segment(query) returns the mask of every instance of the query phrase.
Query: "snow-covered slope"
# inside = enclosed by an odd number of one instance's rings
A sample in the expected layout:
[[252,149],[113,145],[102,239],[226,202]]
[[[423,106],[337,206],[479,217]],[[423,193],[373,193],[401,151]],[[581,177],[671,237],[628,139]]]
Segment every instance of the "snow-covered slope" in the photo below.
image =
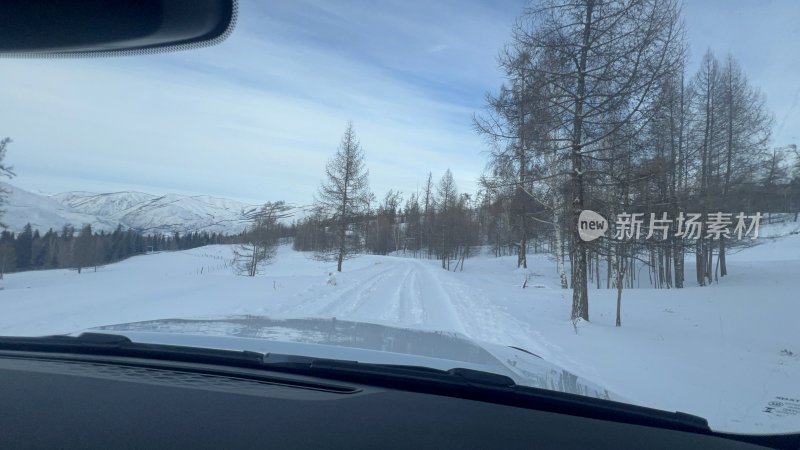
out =
[[77,210],[81,210],[85,213],[98,216],[111,217],[115,215],[120,211],[124,211],[144,202],[151,200],[158,196],[137,192],[120,192],[99,194],[81,191],[73,191],[52,195],[51,198],[62,204],[67,205]]
[[113,230],[117,223],[104,217],[80,211],[64,205],[54,198],[32,193],[15,187],[6,183],[0,183],[0,187],[8,191],[8,196],[3,207],[5,212],[0,220],[13,231],[18,232],[29,222],[34,229],[45,231],[50,228],[57,230],[68,224],[78,227],[88,223],[95,229]]
[[240,232],[245,225],[242,219],[243,212],[253,207],[237,201],[206,196],[187,196],[174,194],[158,195],[130,191],[109,193],[95,193],[76,191],[57,194],[49,196],[32,193],[2,182],[3,187],[10,191],[2,221],[14,231],[19,231],[29,222],[35,229],[46,230],[50,228],[59,229],[68,224],[78,227],[88,223],[95,229],[110,231],[119,225],[148,233],[162,232],[164,233],[201,231],[231,233]]
[[242,212],[252,207],[233,200],[204,196],[186,196],[170,194],[160,196],[136,192],[122,192],[98,194],[82,192],[69,192],[55,195],[51,197],[76,210],[101,217],[105,217],[124,226],[145,232],[201,231],[218,232],[239,232],[243,227]]

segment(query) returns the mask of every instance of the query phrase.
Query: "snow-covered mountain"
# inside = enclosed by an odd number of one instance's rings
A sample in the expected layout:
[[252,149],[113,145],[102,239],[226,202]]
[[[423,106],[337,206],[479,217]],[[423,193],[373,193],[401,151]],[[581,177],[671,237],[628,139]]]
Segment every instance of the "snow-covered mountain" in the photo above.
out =
[[243,213],[255,207],[234,200],[205,196],[190,196],[174,194],[158,195],[130,191],[109,193],[94,193],[77,191],[48,195],[35,194],[6,183],[0,183],[9,193],[1,221],[14,231],[19,231],[28,223],[42,231],[52,228],[57,230],[69,223],[77,228],[89,223],[93,229],[111,231],[119,225],[146,233],[162,233],[204,231],[222,233],[235,233],[244,229]]

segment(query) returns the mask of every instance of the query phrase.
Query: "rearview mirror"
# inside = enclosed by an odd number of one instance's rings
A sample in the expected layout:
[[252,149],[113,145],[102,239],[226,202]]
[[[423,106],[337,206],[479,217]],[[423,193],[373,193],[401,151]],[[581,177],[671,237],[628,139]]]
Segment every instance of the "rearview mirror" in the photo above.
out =
[[13,0],[0,2],[0,55],[7,57],[88,56],[103,55],[119,55],[173,51],[211,45],[221,42],[230,34],[234,26],[237,12],[237,0]]

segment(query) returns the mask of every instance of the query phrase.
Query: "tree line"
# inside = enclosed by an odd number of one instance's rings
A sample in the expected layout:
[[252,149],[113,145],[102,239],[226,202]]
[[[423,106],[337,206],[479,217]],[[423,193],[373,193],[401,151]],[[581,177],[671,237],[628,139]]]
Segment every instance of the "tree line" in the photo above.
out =
[[[447,168],[437,180],[432,173],[428,173],[422,190],[405,197],[401,191],[389,190],[379,201],[369,188],[364,153],[353,126],[349,122],[336,153],[329,161],[313,207],[307,216],[293,222],[287,231],[293,238],[293,249],[314,252],[319,259],[337,261],[337,270],[341,271],[342,261],[353,255],[366,253],[384,255],[393,253],[440,260],[442,268],[448,270],[463,270],[465,260],[483,247],[489,246],[497,257],[517,251],[518,242],[515,235],[514,218],[518,206],[492,190],[484,187],[473,193],[460,192],[451,171]],[[526,232],[531,239],[535,239],[530,250],[536,252],[551,251],[557,243],[551,237],[537,229],[531,229]],[[528,210],[534,212],[540,210],[533,204]]]
[[374,195],[368,192],[352,209],[342,208],[332,214],[323,206],[314,208],[311,214],[295,223],[293,248],[300,251],[313,251],[322,259],[337,260],[337,268],[341,269],[339,261],[358,253],[367,253],[385,255],[395,252],[414,256],[440,259],[442,268],[450,270],[463,267],[464,259],[473,254],[476,247],[485,241],[481,236],[480,215],[472,195],[459,192],[452,173],[448,168],[437,182],[433,182],[433,175],[429,173],[423,192],[411,194],[405,201],[400,191],[389,190],[380,201],[374,201]]
[[[348,180],[367,177],[363,153],[352,124],[348,125],[338,150],[327,166],[325,179],[310,214],[282,228],[274,228],[270,242],[277,246],[277,235],[293,238],[293,249],[300,251],[313,251],[318,258],[337,262],[337,269],[341,269],[341,261],[353,255],[366,253],[385,255],[393,253],[440,260],[443,269],[463,270],[464,260],[481,248],[489,247],[495,256],[516,254],[519,267],[527,267],[526,254],[547,252],[553,255],[563,288],[569,288],[568,274],[574,262],[570,251],[572,226],[567,223],[563,198],[569,191],[567,174],[541,179],[531,179],[527,187],[515,182],[517,171],[508,171],[508,153],[499,152],[492,155],[489,174],[482,178],[479,189],[473,194],[459,192],[451,172],[447,169],[437,181],[430,172],[421,191],[411,193],[406,199],[400,191],[390,190],[378,201],[364,180],[356,190]],[[602,288],[633,287],[637,263],[652,269],[651,283],[658,287],[683,287],[682,256],[676,249],[687,245],[671,235],[666,242],[595,243],[588,248],[587,280]],[[596,181],[601,174],[607,177],[602,188],[590,189],[593,208],[610,216],[607,207],[623,188],[628,200],[625,210],[630,212],[655,210],[666,205],[662,183],[664,179],[677,183],[674,166],[666,166],[665,157],[646,145],[661,125],[654,123],[641,132],[636,152],[630,144],[620,151],[627,151],[628,165],[607,168],[591,178]],[[753,160],[757,174],[755,180],[738,182],[732,192],[744,211],[756,204],[763,212],[799,210],[789,194],[800,187],[800,166],[779,165],[783,178],[775,178],[763,160]],[[531,163],[541,164],[554,159],[552,155],[532,155]],[[690,196],[688,187],[684,189],[687,206],[696,199]],[[661,170],[656,178],[651,172],[655,169]],[[534,166],[525,169],[528,177]]]
[[145,235],[131,229],[125,230],[120,226],[112,232],[93,232],[91,225],[85,225],[77,231],[73,226],[67,225],[58,231],[51,229],[42,234],[28,223],[19,234],[4,229],[0,235],[0,279],[4,273],[20,271],[65,268],[76,269],[79,273],[86,268],[93,268],[123,260],[132,256],[155,251],[165,251],[184,250],[212,244],[228,243],[237,238],[216,233],[198,232],[168,235]]

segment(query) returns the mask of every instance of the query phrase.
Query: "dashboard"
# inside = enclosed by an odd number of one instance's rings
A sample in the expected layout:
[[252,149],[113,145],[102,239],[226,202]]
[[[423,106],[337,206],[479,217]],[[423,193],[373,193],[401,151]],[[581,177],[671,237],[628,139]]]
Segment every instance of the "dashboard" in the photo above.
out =
[[375,449],[424,448],[492,449],[537,448],[581,449],[658,448],[749,449],[763,447],[713,436],[609,421],[453,397],[284,373],[202,364],[164,362],[141,359],[37,354],[30,352],[2,352],[0,362],[0,448],[347,448],[371,448]]

